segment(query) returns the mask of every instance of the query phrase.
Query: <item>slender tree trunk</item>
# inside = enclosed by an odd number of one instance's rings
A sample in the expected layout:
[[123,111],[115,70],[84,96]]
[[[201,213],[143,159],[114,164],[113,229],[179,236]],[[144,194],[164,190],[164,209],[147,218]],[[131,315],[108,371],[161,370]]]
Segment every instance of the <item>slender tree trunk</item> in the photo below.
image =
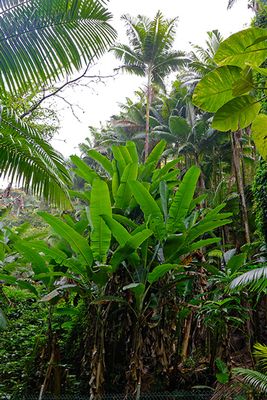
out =
[[148,78],[147,85],[147,89],[146,108],[146,123],[145,142],[145,162],[147,158],[149,151],[149,132],[150,124],[149,120],[150,114],[150,109],[152,97],[151,78],[151,67],[148,68],[148,73],[147,80]]
[[233,158],[234,167],[236,179],[237,186],[239,194],[241,206],[241,211],[243,222],[245,234],[245,239],[247,243],[250,243],[250,234],[248,218],[248,214],[245,196],[244,189],[244,185],[243,176],[241,168],[241,157],[240,138],[242,134],[241,130],[231,133],[231,138]]

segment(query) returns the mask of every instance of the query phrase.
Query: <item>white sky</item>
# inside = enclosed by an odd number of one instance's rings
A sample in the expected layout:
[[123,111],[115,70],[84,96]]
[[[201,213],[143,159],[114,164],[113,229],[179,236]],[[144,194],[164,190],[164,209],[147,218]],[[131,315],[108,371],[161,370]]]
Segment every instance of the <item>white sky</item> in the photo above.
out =
[[[120,19],[121,15],[127,13],[133,16],[140,14],[153,18],[158,10],[162,11],[163,15],[168,18],[179,17],[176,40],[174,47],[180,50],[190,50],[190,43],[204,45],[207,36],[206,32],[217,28],[225,37],[248,26],[253,14],[247,8],[247,0],[238,0],[231,10],[227,11],[228,0],[109,0],[108,7],[113,15],[112,25],[118,32],[118,42],[126,42],[124,23]],[[74,109],[81,122],[77,121],[70,110],[62,100],[57,100],[56,106],[60,111],[61,128],[60,132],[53,141],[53,145],[66,156],[78,152],[77,146],[89,135],[88,125],[99,126],[100,121],[104,122],[119,111],[118,103],[123,103],[126,97],[132,97],[135,90],[144,85],[144,81],[140,78],[123,74],[113,79],[106,80],[105,83],[90,84],[90,88],[68,88],[62,94],[67,101],[78,105]],[[91,75],[99,73],[103,75],[110,75],[118,64],[110,53],[102,58],[89,74]]]

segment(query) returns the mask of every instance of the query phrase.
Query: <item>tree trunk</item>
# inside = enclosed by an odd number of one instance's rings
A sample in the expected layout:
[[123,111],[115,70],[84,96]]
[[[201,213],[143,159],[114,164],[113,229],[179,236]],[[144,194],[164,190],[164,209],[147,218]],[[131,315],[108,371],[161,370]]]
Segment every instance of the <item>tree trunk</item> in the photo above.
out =
[[150,113],[150,109],[152,96],[151,79],[151,67],[149,67],[148,70],[148,74],[147,79],[148,77],[147,88],[146,108],[146,123],[145,142],[145,149],[144,147],[145,153],[145,162],[147,158],[149,151],[149,133],[150,125],[149,121]]
[[244,186],[243,175],[241,168],[241,154],[240,139],[242,135],[242,130],[231,133],[231,138],[233,158],[234,167],[236,179],[237,187],[240,199],[241,207],[241,212],[243,221],[245,236],[246,243],[250,243],[250,234],[248,218],[248,214],[245,196],[244,190]]

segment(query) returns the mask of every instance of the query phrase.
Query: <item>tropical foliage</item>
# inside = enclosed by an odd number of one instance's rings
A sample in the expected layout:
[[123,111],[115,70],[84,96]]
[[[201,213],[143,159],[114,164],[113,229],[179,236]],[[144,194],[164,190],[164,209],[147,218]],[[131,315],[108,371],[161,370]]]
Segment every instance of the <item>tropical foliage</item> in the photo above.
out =
[[[0,73],[1,99],[1,129],[0,142],[1,148],[0,167],[1,175],[24,186],[28,191],[29,187],[36,195],[42,195],[50,201],[62,206],[69,206],[69,201],[67,189],[70,183],[69,175],[63,163],[62,156],[50,146],[38,131],[28,126],[10,109],[6,109],[6,98],[9,94],[44,87],[47,83],[51,83],[82,68],[83,64],[88,64],[101,55],[112,43],[115,37],[115,32],[109,24],[110,14],[99,1],[70,1],[66,3],[61,1],[43,1],[35,0],[24,2],[18,1],[1,1],[0,24],[1,28],[0,51],[2,61]],[[68,48],[67,52],[63,48]]]
[[[267,185],[265,137],[266,102],[265,97],[266,30],[263,15],[265,9],[262,3],[252,28],[239,32],[224,41],[217,30],[209,32],[205,47],[194,46],[186,57],[172,48],[176,19],[166,20],[159,11],[154,19],[123,17],[128,28],[129,45],[116,45],[113,49],[124,64],[120,68],[148,78],[148,88],[137,90],[135,99],[126,99],[117,115],[99,128],[90,127],[90,138],[80,145],[81,156],[73,155],[66,164],[47,142],[43,134],[51,132],[49,123],[44,133],[33,114],[29,119],[19,118],[14,111],[23,115],[25,104],[30,104],[38,92],[37,86],[49,84],[89,63],[112,44],[114,32],[108,23],[110,15],[101,2],[19,2],[14,0],[3,2],[2,11],[9,17],[2,22],[4,27],[21,20],[16,37],[31,35],[36,39],[31,48],[28,40],[9,40],[14,57],[9,59],[5,50],[3,59],[10,67],[6,77],[2,76],[2,149],[0,164],[4,173],[20,180],[25,188],[65,208],[61,212],[20,189],[14,190],[10,184],[0,194],[0,325],[1,331],[0,396],[21,398],[29,392],[41,399],[51,394],[59,398],[63,395],[100,397],[107,393],[141,397],[142,393],[168,391],[168,397],[180,397],[183,389],[208,390],[211,400],[250,400],[260,392],[266,395],[266,191]],[[164,86],[164,79],[170,71],[178,71],[169,89]],[[43,52],[49,51],[47,63],[40,63],[42,53],[38,53],[41,41],[47,43]],[[4,146],[7,133],[12,141]],[[63,52],[68,41],[70,50]]]

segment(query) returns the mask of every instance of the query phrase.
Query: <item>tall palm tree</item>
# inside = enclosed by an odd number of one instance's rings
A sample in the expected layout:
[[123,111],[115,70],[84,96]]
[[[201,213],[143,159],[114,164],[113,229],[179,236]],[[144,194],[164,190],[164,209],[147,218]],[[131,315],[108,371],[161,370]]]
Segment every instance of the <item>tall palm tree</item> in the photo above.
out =
[[45,141],[40,133],[32,129],[12,112],[5,107],[5,99],[10,92],[15,93],[19,91],[40,88],[78,70],[103,54],[113,42],[116,35],[114,30],[108,23],[111,17],[102,0],[1,0],[0,7],[0,108],[1,113],[0,134],[0,176],[15,179],[27,189],[31,188],[34,194],[41,195],[57,205],[64,205],[68,204],[67,187],[70,180],[69,175],[63,164],[62,156],[58,153]]
[[146,119],[145,158],[147,158],[149,150],[149,115],[152,98],[152,85],[156,84],[165,90],[164,79],[171,71],[177,71],[180,66],[184,65],[186,60],[183,52],[172,50],[175,36],[177,18],[169,20],[164,18],[160,11],[158,12],[152,21],[144,16],[139,16],[135,18],[125,15],[121,18],[125,21],[127,28],[127,33],[129,41],[129,45],[123,44],[117,44],[113,49],[116,57],[123,62],[121,69],[129,73],[147,78]]

